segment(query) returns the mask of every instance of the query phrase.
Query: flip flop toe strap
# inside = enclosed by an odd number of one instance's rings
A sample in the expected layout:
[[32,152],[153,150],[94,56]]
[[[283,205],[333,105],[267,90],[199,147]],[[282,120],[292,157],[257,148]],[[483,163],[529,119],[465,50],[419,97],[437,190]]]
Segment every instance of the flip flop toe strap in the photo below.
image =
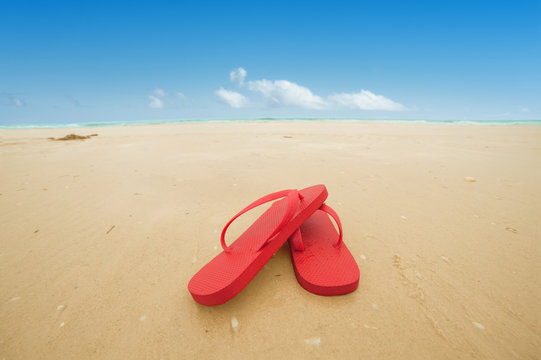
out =
[[339,231],[339,238],[337,242],[334,246],[337,247],[342,243],[343,233],[341,222],[339,217],[337,213],[329,206],[325,204],[324,204],[318,209],[325,212],[331,216],[335,221],[338,227]]
[[[342,242],[343,235],[341,222],[339,218],[337,213],[329,206],[324,204],[318,209],[328,214],[333,218],[337,225],[339,230],[339,237],[337,243],[332,246],[339,247]],[[302,235],[299,227],[292,235],[289,240],[292,246],[295,251],[304,251],[304,245],[302,239]]]
[[304,245],[302,239],[302,235],[300,229],[301,228],[297,228],[290,238],[289,241],[295,251],[304,251]]
[[242,210],[231,219],[224,227],[221,234],[221,245],[225,252],[231,251],[232,246],[227,246],[225,240],[225,235],[228,228],[234,220],[236,220],[239,216],[256,207],[271,201],[286,197],[288,198],[287,208],[283,217],[279,224],[267,238],[266,238],[261,247],[262,247],[284,227],[291,219],[294,215],[297,209],[297,204],[298,200],[303,198],[301,194],[296,190],[285,190],[269,194],[255,201]]

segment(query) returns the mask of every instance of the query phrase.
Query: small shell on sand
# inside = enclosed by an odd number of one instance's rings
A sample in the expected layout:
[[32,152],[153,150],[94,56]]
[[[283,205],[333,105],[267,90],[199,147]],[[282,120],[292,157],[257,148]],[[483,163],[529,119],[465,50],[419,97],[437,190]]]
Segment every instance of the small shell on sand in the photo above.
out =
[[59,327],[62,327],[66,324],[63,322],[61,323],[60,323]]
[[477,181],[475,178],[471,177],[464,177],[464,181],[467,182],[472,182],[472,183]]
[[363,254],[360,255],[361,260],[366,261],[367,257],[366,259],[366,256]]
[[239,324],[239,322],[236,317],[233,317],[231,320],[231,326],[233,330],[236,330],[238,328]]
[[17,296],[15,297],[13,297],[7,301],[12,302],[19,300],[21,298]]
[[441,259],[447,263],[450,263],[450,259],[445,256],[441,256]]
[[319,337],[315,337],[313,338],[306,339],[303,341],[307,344],[314,346],[319,346],[321,342],[321,338]]
[[485,327],[481,324],[477,322],[472,322],[472,324],[476,326],[478,328],[482,330],[485,330]]
[[402,215],[401,217],[400,215],[401,219],[406,220],[407,220],[407,217]]
[[144,322],[146,319],[147,318],[146,315],[142,315],[139,319],[140,322]]
[[65,305],[59,305],[58,307],[57,305],[57,310],[60,311],[64,310],[65,309]]

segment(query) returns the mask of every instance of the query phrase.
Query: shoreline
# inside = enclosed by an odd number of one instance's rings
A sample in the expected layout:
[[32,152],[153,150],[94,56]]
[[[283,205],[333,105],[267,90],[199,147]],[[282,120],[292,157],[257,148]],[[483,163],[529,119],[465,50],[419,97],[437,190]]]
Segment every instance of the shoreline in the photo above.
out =
[[37,137],[42,135],[46,137],[58,137],[70,134],[85,135],[96,133],[115,135],[138,135],[143,136],[147,134],[151,135],[160,134],[182,133],[186,129],[203,129],[207,131],[215,128],[222,129],[238,128],[242,132],[251,131],[256,132],[261,129],[271,128],[278,132],[282,129],[286,132],[291,129],[301,132],[305,129],[323,129],[332,130],[333,128],[350,127],[354,129],[377,129],[383,131],[387,129],[392,131],[399,129],[409,132],[414,133],[419,129],[431,129],[442,134],[455,129],[460,132],[466,129],[503,129],[523,129],[517,131],[527,133],[531,130],[535,133],[541,130],[539,125],[525,125],[511,124],[507,125],[477,124],[419,123],[390,123],[378,121],[374,122],[351,120],[287,120],[227,121],[213,120],[204,122],[193,121],[166,123],[100,126],[80,127],[57,127],[13,129],[0,128],[0,140],[18,137],[24,138],[26,136]]
[[512,125],[529,126],[541,126],[541,119],[537,120],[453,120],[449,119],[445,120],[409,119],[369,119],[315,118],[260,118],[252,119],[249,118],[245,119],[174,119],[152,120],[114,121],[52,124],[34,124],[0,125],[0,130],[50,129],[59,129],[63,128],[70,129],[126,126],[125,127],[135,126],[166,125],[193,123],[269,123],[311,122],[330,122],[363,123],[374,124],[378,123],[387,124],[408,124],[445,125],[468,126],[484,125],[491,126],[508,126]]

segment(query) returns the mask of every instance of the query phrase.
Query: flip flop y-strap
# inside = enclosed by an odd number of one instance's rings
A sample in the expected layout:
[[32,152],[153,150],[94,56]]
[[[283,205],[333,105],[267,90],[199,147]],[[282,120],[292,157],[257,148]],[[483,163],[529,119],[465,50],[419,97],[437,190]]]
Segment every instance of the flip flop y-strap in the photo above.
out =
[[[339,237],[337,243],[332,246],[339,247],[342,242],[343,234],[341,222],[339,217],[337,213],[329,206],[323,203],[319,209],[319,210],[323,211],[328,214],[333,218],[337,225],[339,230]],[[299,227],[292,235],[290,238],[291,243],[295,251],[304,251],[304,246],[300,229]]]
[[265,203],[282,198],[287,197],[288,201],[287,208],[281,221],[273,231],[265,240],[259,249],[260,249],[267,244],[268,240],[275,236],[291,219],[297,210],[297,203],[299,199],[302,199],[302,195],[296,190],[285,190],[269,194],[255,201],[242,210],[231,219],[224,227],[221,234],[221,245],[225,252],[231,251],[232,246],[227,246],[225,240],[225,235],[228,228],[234,220],[235,220],[240,216],[250,210]]

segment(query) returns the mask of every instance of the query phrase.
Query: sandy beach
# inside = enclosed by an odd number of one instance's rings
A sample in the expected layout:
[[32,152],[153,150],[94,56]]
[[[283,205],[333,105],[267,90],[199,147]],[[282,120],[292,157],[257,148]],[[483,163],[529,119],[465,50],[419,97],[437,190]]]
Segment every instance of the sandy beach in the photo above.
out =
[[[270,122],[226,122],[69,129],[0,130],[0,359],[279,359],[540,359],[541,348],[541,126],[461,126],[320,121]],[[297,284],[286,244],[239,295],[224,305],[209,308],[195,303],[186,287],[191,276],[221,251],[218,235],[227,221],[247,204],[268,193],[289,188],[301,188],[324,183],[330,193],[327,202],[341,215],[345,241],[359,265],[361,277],[357,291],[340,297],[321,297],[307,292]],[[229,239],[233,239],[262,212],[262,208],[243,217],[231,227]],[[51,141],[68,134],[98,135],[85,140]]]

